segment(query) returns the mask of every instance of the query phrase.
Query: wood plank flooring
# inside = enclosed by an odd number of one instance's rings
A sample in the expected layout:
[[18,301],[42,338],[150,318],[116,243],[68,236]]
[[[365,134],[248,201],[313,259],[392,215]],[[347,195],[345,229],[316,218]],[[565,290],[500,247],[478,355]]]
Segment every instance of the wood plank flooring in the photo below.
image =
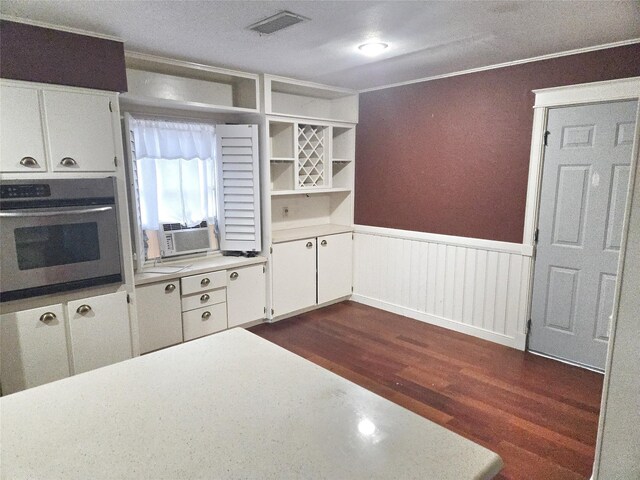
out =
[[603,376],[592,372],[352,302],[344,302],[278,322],[254,326],[251,331],[319,365],[498,453],[506,463],[498,479],[589,479],[592,470]]

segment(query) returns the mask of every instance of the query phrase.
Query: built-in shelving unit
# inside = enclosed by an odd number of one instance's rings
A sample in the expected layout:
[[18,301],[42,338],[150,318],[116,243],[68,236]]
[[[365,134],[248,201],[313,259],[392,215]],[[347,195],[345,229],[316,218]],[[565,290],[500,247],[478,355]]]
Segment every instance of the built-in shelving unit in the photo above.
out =
[[252,74],[138,53],[127,52],[125,56],[127,71],[128,91],[120,96],[120,103],[124,106],[142,106],[214,112],[259,113],[259,75]]

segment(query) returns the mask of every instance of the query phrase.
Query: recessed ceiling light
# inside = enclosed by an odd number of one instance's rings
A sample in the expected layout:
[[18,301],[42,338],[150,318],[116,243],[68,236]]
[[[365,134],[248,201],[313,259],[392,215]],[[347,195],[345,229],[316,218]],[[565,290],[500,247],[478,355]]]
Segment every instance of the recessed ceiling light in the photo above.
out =
[[378,42],[370,42],[360,45],[358,48],[362,53],[368,56],[375,56],[381,53],[390,46],[386,43]]

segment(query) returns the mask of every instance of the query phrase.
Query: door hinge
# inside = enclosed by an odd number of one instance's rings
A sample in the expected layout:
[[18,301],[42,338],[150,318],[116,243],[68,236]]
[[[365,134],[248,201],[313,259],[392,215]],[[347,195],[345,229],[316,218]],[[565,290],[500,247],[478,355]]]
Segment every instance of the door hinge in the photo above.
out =
[[352,285],[351,290],[352,294],[354,292],[354,288]]
[[551,132],[547,130],[544,134],[544,145],[545,147],[548,146],[548,138]]
[[112,101],[109,101],[109,111],[112,112],[113,112],[112,103]]
[[527,322],[526,328],[526,332],[528,335],[531,331],[532,323],[532,319],[529,319]]
[[536,229],[534,235],[534,243],[536,244],[538,243],[539,233],[539,229]]
[[117,156],[114,156],[114,164],[117,168],[118,165]]
[[274,315],[274,310],[275,309],[271,308],[271,315]]
[[263,273],[266,273],[266,267],[267,266],[263,265]]
[[127,294],[126,298],[127,304],[130,304],[131,302],[131,298],[129,294]]
[[273,247],[271,246],[269,250],[271,255],[273,252]]
[[267,310],[266,305],[263,310],[263,311],[266,316]]

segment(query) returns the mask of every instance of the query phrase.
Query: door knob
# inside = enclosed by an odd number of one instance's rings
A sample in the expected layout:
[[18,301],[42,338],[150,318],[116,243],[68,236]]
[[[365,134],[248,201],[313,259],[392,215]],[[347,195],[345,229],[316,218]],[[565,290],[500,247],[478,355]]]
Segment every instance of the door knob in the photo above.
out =
[[37,161],[32,157],[26,156],[21,159],[19,163],[23,166],[31,168],[35,168],[39,167],[39,165]]
[[77,166],[77,162],[72,158],[70,157],[66,157],[62,159],[60,163],[63,166],[68,167],[72,167]]
[[209,278],[205,278],[201,280],[200,284],[204,287],[204,286],[208,286],[210,284],[210,280]]
[[46,312],[41,316],[39,320],[44,323],[47,323],[56,319],[57,318],[55,314],[51,312]]
[[321,246],[325,246],[327,245],[327,241],[326,240],[322,240],[321,245]]
[[173,284],[168,284],[165,288],[165,292],[169,293],[173,292],[176,288],[177,287]]
[[230,279],[237,279],[239,276],[238,272],[232,272],[230,275]]
[[211,313],[208,311],[204,311],[202,315],[202,319],[205,320],[209,319],[211,317]]
[[201,302],[207,302],[210,298],[211,297],[207,294],[203,294],[200,298]]
[[92,311],[92,308],[88,305],[84,304],[84,305],[79,306],[77,310],[76,310],[78,314],[83,315],[84,315]]
[[307,242],[306,244],[306,248],[311,248],[313,247],[313,243],[311,242]]

